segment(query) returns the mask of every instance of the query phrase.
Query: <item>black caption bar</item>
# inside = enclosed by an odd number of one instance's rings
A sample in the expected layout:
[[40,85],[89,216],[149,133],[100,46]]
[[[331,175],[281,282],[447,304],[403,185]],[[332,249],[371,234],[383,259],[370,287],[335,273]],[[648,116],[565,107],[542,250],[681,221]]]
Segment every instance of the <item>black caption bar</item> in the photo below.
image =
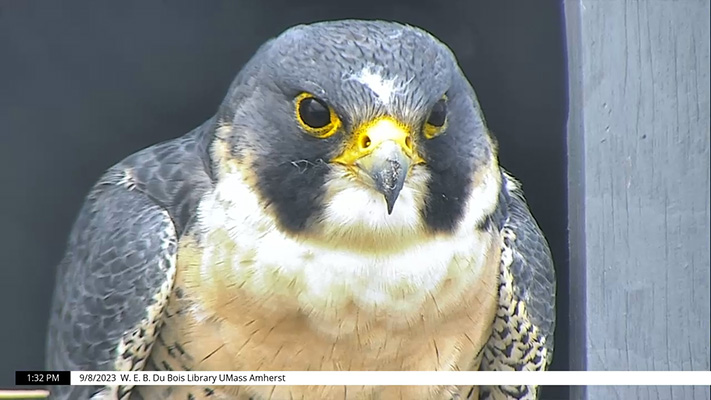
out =
[[70,385],[71,377],[70,371],[15,371],[15,385],[20,386],[26,385],[41,386]]

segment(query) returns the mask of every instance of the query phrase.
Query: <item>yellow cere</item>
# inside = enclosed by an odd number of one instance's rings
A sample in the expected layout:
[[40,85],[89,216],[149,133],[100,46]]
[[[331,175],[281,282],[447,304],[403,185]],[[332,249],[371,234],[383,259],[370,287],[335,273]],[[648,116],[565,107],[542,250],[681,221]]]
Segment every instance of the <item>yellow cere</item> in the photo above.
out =
[[376,149],[384,142],[389,141],[393,141],[399,145],[403,151],[413,162],[413,164],[424,163],[424,161],[415,151],[409,127],[391,117],[381,117],[363,124],[355,130],[352,138],[342,153],[331,161],[346,165],[352,165],[359,159],[369,154]]

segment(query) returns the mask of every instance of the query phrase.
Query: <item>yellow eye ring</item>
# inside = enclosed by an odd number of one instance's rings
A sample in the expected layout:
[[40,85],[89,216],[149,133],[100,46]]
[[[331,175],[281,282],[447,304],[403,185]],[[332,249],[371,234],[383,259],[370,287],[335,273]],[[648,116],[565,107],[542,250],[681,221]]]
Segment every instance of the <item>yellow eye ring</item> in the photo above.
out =
[[424,127],[424,136],[428,139],[432,139],[436,137],[446,129],[448,120],[447,115],[447,99],[446,95],[435,103],[431,110]]
[[334,110],[323,101],[308,93],[304,92],[297,96],[295,100],[295,112],[296,118],[302,129],[312,136],[319,138],[326,138],[337,132],[341,125],[341,122]]

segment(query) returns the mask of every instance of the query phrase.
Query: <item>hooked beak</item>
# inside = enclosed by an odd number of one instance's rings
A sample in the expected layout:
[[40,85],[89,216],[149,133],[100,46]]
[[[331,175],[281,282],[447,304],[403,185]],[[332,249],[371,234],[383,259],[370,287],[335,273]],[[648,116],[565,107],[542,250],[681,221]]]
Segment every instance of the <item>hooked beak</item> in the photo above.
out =
[[388,214],[392,213],[395,204],[403,187],[410,169],[415,164],[424,162],[413,149],[412,141],[409,130],[406,126],[391,118],[385,117],[366,124],[356,131],[352,141],[343,153],[332,161],[351,167],[355,167],[361,171],[370,178],[372,187],[384,196]]
[[411,165],[411,160],[394,141],[386,141],[373,151],[356,162],[357,166],[372,178],[376,190],[384,196],[386,203],[388,214],[391,214],[395,203],[403,186]]

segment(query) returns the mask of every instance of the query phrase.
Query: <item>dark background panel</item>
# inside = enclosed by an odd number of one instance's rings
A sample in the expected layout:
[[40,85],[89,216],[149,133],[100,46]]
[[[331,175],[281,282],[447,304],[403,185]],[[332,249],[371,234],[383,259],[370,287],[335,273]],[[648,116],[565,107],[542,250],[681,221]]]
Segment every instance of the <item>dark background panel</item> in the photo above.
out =
[[[4,255],[0,267],[0,319],[0,387],[12,385],[13,370],[42,368],[44,339],[55,265],[60,260],[70,226],[88,189],[107,167],[143,147],[184,134],[214,113],[233,77],[261,43],[294,24],[326,19],[373,18],[396,20],[424,27],[451,46],[477,92],[489,125],[499,138],[501,163],[522,181],[532,209],[551,244],[558,271],[559,291],[555,369],[567,369],[568,344],[565,122],[567,113],[564,26],[560,1],[523,2],[516,7],[492,2],[454,1],[327,1],[197,2],[177,1],[69,2],[0,0],[0,254]],[[546,392],[552,398],[566,398],[564,390],[553,387]]]

